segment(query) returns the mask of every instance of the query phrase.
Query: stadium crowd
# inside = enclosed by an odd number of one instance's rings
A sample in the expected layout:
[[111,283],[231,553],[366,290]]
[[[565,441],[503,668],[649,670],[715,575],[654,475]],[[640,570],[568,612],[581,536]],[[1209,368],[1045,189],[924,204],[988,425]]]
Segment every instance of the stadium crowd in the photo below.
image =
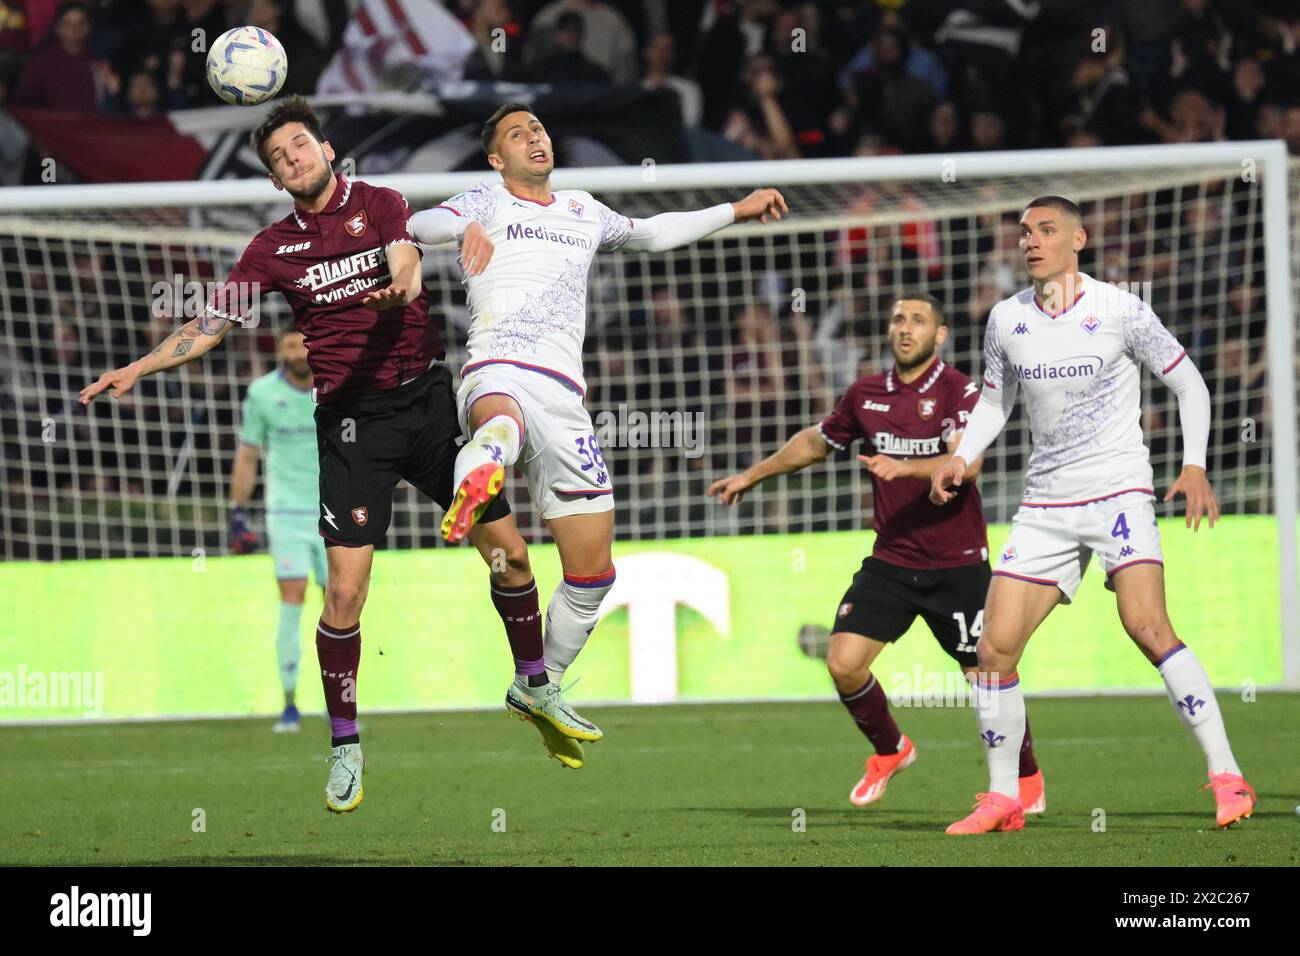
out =
[[[551,76],[669,88],[679,96],[684,124],[712,138],[716,156],[738,159],[1281,137],[1300,155],[1299,14],[1296,3],[1145,0],[1031,5],[994,0],[827,2],[447,0],[476,43],[462,75],[523,81]],[[952,334],[945,354],[976,366],[980,336],[990,305],[1024,285],[1012,213],[995,212],[850,230],[798,250],[781,245],[701,266],[688,252],[621,266],[625,292],[588,330],[587,362],[592,414],[630,407],[704,416],[706,455],[622,452],[613,456],[620,533],[646,536],[704,527],[707,502],[695,490],[706,474],[742,467],[822,415],[855,376],[884,369],[882,289],[930,288],[945,301]],[[169,249],[86,242],[0,243],[6,308],[0,318],[0,413],[5,417],[4,555],[23,558],[162,553],[196,543],[220,546],[222,501],[243,384],[274,367],[278,296],[260,332],[235,336],[184,374],[145,379],[117,416],[106,403],[87,413],[76,405],[77,390],[99,372],[141,354],[175,327],[171,313],[153,308],[147,276],[183,275],[200,283],[221,277],[213,263]],[[129,114],[210,104],[199,58],[185,52],[189,31],[251,21],[274,31],[290,50],[290,90],[312,90],[350,23],[347,0],[159,1],[88,4],[0,0],[0,102],[19,108],[93,109]],[[1085,271],[1151,279],[1153,304],[1207,375],[1220,418],[1217,468],[1261,467],[1260,448],[1236,440],[1237,423],[1250,416],[1266,428],[1259,220],[1229,187],[1214,183],[1159,194],[1148,209],[1116,199],[1085,206],[1090,221],[1105,220],[1105,244],[1085,251]],[[63,492],[115,503],[180,497],[210,503],[212,514],[179,522],[190,531],[171,541],[141,514],[106,536],[121,542],[106,552],[29,546],[41,507]],[[820,508],[796,516],[803,531],[830,526],[827,513],[855,511],[841,495],[764,497],[749,530],[789,530],[787,508]],[[429,281],[453,365],[464,352],[464,333],[452,314],[465,303],[458,280]],[[436,532],[398,510],[393,532],[424,547],[437,543]],[[1162,406],[1147,412],[1157,462],[1173,453]],[[76,443],[42,443],[48,419],[74,430]],[[807,288],[807,312],[790,309],[791,285]],[[14,152],[0,109],[0,164]],[[664,501],[692,502],[665,526]],[[1013,423],[1006,445],[1023,448],[1022,423]],[[60,541],[56,516],[40,536]],[[900,209],[921,198],[893,195]]]

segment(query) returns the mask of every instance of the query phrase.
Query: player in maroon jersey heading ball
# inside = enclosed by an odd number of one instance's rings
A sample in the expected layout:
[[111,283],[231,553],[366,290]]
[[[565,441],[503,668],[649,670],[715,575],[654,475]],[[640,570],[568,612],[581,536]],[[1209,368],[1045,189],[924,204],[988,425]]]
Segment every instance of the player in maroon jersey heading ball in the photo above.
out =
[[[446,508],[452,496],[452,473],[460,430],[442,343],[430,320],[420,270],[421,252],[406,228],[410,209],[401,194],[349,179],[333,170],[334,153],[312,109],[299,97],[283,100],[253,133],[251,144],[267,167],[272,184],[294,198],[292,213],[257,233],[201,315],[192,319],[145,357],[104,375],[80,392],[83,405],[109,387],[115,399],[129,392],[139,378],[192,361],[216,346],[236,324],[249,322],[257,295],[279,290],[292,307],[295,327],[304,334],[315,385],[317,439],[320,462],[319,532],[327,541],[328,584],[316,643],[333,736],[325,803],[332,812],[352,811],[361,803],[363,762],[356,723],[361,611],[367,595],[375,546],[386,537],[395,485],[403,478]],[[493,602],[502,617],[516,661],[542,659],[541,615],[527,552],[504,499],[498,499],[482,514],[471,540],[489,564]]]

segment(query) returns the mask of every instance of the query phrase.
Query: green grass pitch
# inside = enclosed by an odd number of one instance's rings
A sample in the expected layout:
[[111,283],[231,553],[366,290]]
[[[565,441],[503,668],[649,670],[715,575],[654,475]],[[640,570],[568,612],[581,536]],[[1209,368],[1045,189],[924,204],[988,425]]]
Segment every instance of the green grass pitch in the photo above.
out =
[[[354,813],[336,817],[324,811],[326,726],[309,717],[299,735],[273,735],[267,720],[0,728],[6,770],[0,776],[0,864],[541,865],[728,865],[1295,865],[1300,859],[1300,694],[1262,694],[1252,703],[1223,691],[1219,696],[1237,757],[1261,798],[1253,818],[1226,832],[1216,831],[1201,755],[1163,697],[1029,699],[1029,713],[1048,788],[1048,813],[1028,820],[1025,832],[973,838],[947,838],[943,827],[964,814],[987,777],[971,710],[896,708],[898,723],[918,744],[918,760],[873,808],[855,809],[846,800],[866,754],[862,738],[836,702],[589,708],[607,740],[588,747],[587,767],[572,772],[545,758],[536,730],[497,712],[362,716],[367,767],[364,804]],[[194,832],[195,809],[202,809],[206,832]]]

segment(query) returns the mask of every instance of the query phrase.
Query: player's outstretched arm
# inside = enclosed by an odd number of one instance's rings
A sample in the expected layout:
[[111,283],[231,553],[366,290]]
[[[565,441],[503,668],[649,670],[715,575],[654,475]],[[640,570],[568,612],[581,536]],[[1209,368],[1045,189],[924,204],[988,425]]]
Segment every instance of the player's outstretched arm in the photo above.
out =
[[1172,368],[1160,374],[1162,381],[1176,393],[1184,450],[1183,471],[1163,498],[1167,503],[1180,493],[1186,498],[1185,526],[1198,530],[1202,516],[1206,516],[1210,529],[1219,520],[1219,511],[1216,498],[1205,471],[1211,416],[1210,396],[1203,378],[1189,357],[1184,355]]
[[205,316],[188,322],[169,336],[147,355],[124,367],[104,373],[98,380],[82,389],[79,398],[81,404],[88,404],[104,390],[112,388],[111,397],[120,398],[132,389],[139,378],[190,362],[208,352],[223,340],[235,323],[227,320]]
[[771,476],[796,472],[827,457],[832,449],[815,426],[801,431],[794,436],[777,452],[743,472],[714,482],[707,491],[708,496],[718,498],[722,505],[739,504],[747,490]]
[[617,248],[627,251],[661,252],[681,247],[701,239],[734,222],[743,222],[757,218],[766,224],[769,216],[779,220],[783,213],[788,213],[788,208],[782,195],[775,189],[758,189],[743,199],[733,203],[722,203],[705,209],[683,212],[667,212],[645,219],[631,219],[631,233]]

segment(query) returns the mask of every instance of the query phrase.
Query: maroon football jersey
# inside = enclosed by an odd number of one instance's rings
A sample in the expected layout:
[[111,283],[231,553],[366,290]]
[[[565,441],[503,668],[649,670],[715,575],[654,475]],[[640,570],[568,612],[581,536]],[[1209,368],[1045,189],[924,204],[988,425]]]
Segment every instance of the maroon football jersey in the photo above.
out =
[[401,193],[337,175],[336,194],[322,213],[312,214],[295,205],[290,215],[260,231],[248,245],[226,280],[210,297],[208,313],[234,320],[246,311],[247,293],[240,295],[239,284],[258,282],[263,295],[275,289],[284,294],[292,310],[295,327],[305,335],[318,403],[328,403],[346,395],[392,389],[422,373],[445,354],[443,343],[429,318],[426,290],[404,307],[377,311],[360,304],[365,295],[392,284],[386,253],[394,244],[408,243],[420,249],[406,228],[410,210]]
[[[820,425],[821,436],[834,447],[843,451],[859,438],[867,441],[862,453],[873,455],[880,453],[899,459],[948,455],[944,436],[962,430],[979,397],[977,384],[936,357],[923,374],[909,383],[903,383],[893,368],[886,374],[865,376],[854,383]],[[881,560],[912,569],[942,569],[987,561],[987,530],[978,489],[973,482],[963,482],[955,499],[940,507],[929,501],[930,481],[925,479],[900,478],[887,482],[872,475],[876,538],[872,554]]]

